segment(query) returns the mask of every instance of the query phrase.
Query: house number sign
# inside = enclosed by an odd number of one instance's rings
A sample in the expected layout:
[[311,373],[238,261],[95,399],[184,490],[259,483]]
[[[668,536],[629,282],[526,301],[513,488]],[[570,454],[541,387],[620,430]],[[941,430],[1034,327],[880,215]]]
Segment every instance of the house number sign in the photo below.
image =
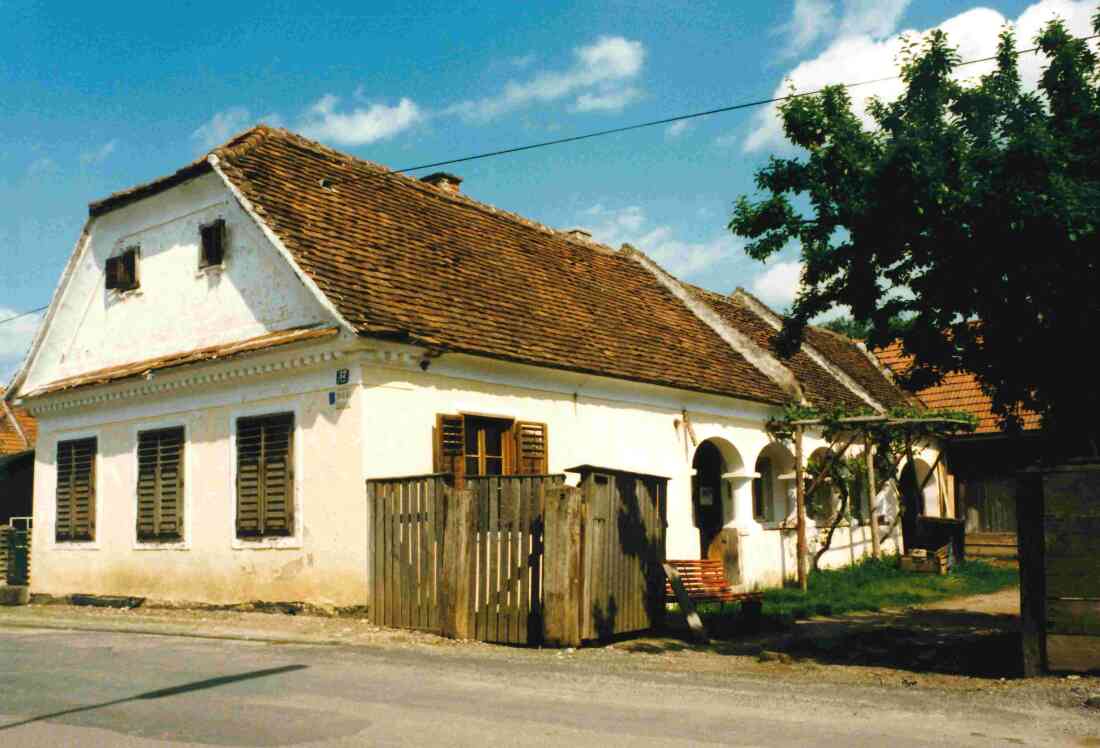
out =
[[348,384],[350,377],[350,370],[346,368],[341,368],[336,371],[336,385],[339,386]]

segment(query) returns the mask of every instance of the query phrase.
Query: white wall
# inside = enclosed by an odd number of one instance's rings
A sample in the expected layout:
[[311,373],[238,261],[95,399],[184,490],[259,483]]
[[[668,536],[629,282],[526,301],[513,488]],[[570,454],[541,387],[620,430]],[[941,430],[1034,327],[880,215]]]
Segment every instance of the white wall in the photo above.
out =
[[[102,406],[45,413],[41,419],[35,469],[35,529],[31,579],[33,592],[61,595],[80,593],[133,595],[165,600],[229,603],[253,600],[318,602],[349,606],[365,604],[367,547],[359,398],[354,395],[345,409],[329,405],[336,370],[349,364],[337,359],[229,380],[226,384],[181,387],[153,397],[123,398]],[[238,417],[292,411],[295,415],[296,536],[269,542],[239,541],[235,533],[234,425]],[[136,542],[136,447],[138,431],[171,426],[185,426],[185,536],[182,543],[162,547]],[[55,453],[58,440],[88,436],[98,438],[96,536],[92,543],[57,543],[54,539],[56,496]],[[250,368],[301,359],[304,350],[274,352],[249,361]],[[231,372],[236,364],[226,363],[204,368],[219,373]]]
[[[52,381],[116,365],[247,339],[269,332],[332,319],[227,190],[217,174],[209,174],[94,219],[74,271],[62,293],[41,350],[22,390],[28,392]],[[140,245],[139,290],[122,294],[104,289],[104,268],[107,258],[132,245]],[[220,217],[227,222],[228,240],[224,269],[199,270],[199,226]]]

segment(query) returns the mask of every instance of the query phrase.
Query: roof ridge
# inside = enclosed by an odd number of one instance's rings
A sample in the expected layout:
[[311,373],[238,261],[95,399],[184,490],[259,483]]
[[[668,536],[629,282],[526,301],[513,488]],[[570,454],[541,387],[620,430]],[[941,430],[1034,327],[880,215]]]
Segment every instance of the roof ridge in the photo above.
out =
[[[841,366],[803,337],[800,343],[800,349],[847,389],[876,410],[886,410],[888,406],[841,368]],[[736,303],[763,319],[778,332],[782,329],[782,316],[772,310],[758,298],[739,286],[735,292],[727,297],[731,303]]]

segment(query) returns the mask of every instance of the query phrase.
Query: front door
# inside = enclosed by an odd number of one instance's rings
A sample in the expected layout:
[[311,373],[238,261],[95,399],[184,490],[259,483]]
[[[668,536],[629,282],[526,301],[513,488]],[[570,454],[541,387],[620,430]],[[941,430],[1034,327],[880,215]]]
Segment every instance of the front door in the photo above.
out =
[[708,551],[712,543],[721,531],[723,523],[722,478],[724,463],[720,451],[712,443],[704,442],[698,447],[693,463],[695,474],[693,481],[693,506],[695,522],[700,534],[700,557],[704,559],[708,557]]

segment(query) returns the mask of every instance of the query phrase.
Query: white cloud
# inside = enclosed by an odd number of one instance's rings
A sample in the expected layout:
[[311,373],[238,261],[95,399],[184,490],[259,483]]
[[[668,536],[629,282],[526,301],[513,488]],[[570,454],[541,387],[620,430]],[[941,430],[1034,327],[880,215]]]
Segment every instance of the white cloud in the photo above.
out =
[[251,122],[251,115],[248,109],[241,107],[232,107],[226,110],[214,114],[212,118],[191,133],[191,137],[198,145],[200,149],[207,150],[220,145],[228,140],[234,135],[246,129]]
[[668,225],[652,225],[642,208],[636,205],[612,210],[599,204],[581,213],[582,223],[587,223],[594,239],[615,248],[627,242],[645,253],[673,275],[687,278],[698,274],[726,257],[741,256],[741,246],[732,236],[720,235],[704,242],[689,242],[676,238],[673,228]]
[[768,305],[781,310],[790,306],[798,292],[801,285],[802,263],[795,261],[781,261],[770,265],[767,269],[754,279],[751,286],[753,293],[760,297]]
[[629,87],[624,89],[610,90],[598,93],[586,93],[578,96],[574,105],[574,109],[581,112],[596,111],[619,111],[641,98],[642,94],[639,88]]
[[42,157],[34,161],[28,165],[26,173],[28,177],[37,177],[46,175],[57,171],[57,165],[55,161],[48,157]]
[[305,115],[300,126],[303,133],[309,137],[342,145],[357,146],[389,138],[411,127],[423,119],[424,115],[414,101],[404,97],[394,106],[376,103],[366,108],[357,108],[344,112],[337,111],[338,97],[328,93],[315,103]]
[[[44,313],[37,313],[32,315],[25,316],[0,324],[0,383],[6,386],[19,367],[28,350],[41,321]],[[0,320],[7,319],[20,314],[19,310],[0,307]]]
[[575,49],[573,65],[564,71],[540,71],[526,81],[509,81],[501,92],[493,96],[460,102],[447,108],[446,113],[459,115],[470,121],[483,122],[530,104],[549,102],[575,96],[573,108],[578,111],[617,111],[637,100],[641,93],[631,83],[640,73],[644,63],[645,51],[642,43],[619,36],[599,37],[593,44]]
[[80,155],[80,162],[84,165],[95,165],[103,162],[116,150],[118,143],[118,139],[113,139],[99,147],[85,152]]
[[832,0],[795,0],[791,19],[775,31],[789,38],[784,56],[792,56],[800,53],[829,32],[834,27],[833,8]]
[[[880,3],[869,0],[865,3],[849,2],[836,39],[815,58],[800,63],[786,74],[784,82],[775,89],[774,96],[786,95],[792,83],[796,91],[815,91],[829,84],[864,81],[897,74],[897,61],[903,46],[903,35],[918,39],[929,31],[908,30],[889,34],[906,7],[903,1]],[[939,24],[964,60],[987,57],[995,53],[999,34],[1009,20],[996,11],[981,7],[968,10]],[[1041,0],[1027,8],[1013,23],[1020,48],[1028,48],[1045,23],[1054,17],[1063,17],[1070,32],[1084,37],[1091,34],[1091,17],[1095,12],[1095,0]],[[755,115],[752,129],[741,145],[746,152],[786,147],[777,105],[770,105]],[[855,112],[869,123],[865,105],[873,95],[888,101],[899,96],[903,87],[899,80],[891,80],[850,90]],[[1035,87],[1045,61],[1033,54],[1020,57],[1021,76],[1026,85]],[[962,79],[973,79],[992,70],[991,63],[962,67],[957,74]],[[854,12],[858,5],[864,13]]]
[[692,126],[691,122],[684,120],[680,120],[669,125],[666,129],[666,136],[673,139],[677,138],[689,131]]
[[844,0],[842,17],[839,25],[838,36],[857,36],[868,35],[874,38],[881,38],[893,33],[911,0]]

